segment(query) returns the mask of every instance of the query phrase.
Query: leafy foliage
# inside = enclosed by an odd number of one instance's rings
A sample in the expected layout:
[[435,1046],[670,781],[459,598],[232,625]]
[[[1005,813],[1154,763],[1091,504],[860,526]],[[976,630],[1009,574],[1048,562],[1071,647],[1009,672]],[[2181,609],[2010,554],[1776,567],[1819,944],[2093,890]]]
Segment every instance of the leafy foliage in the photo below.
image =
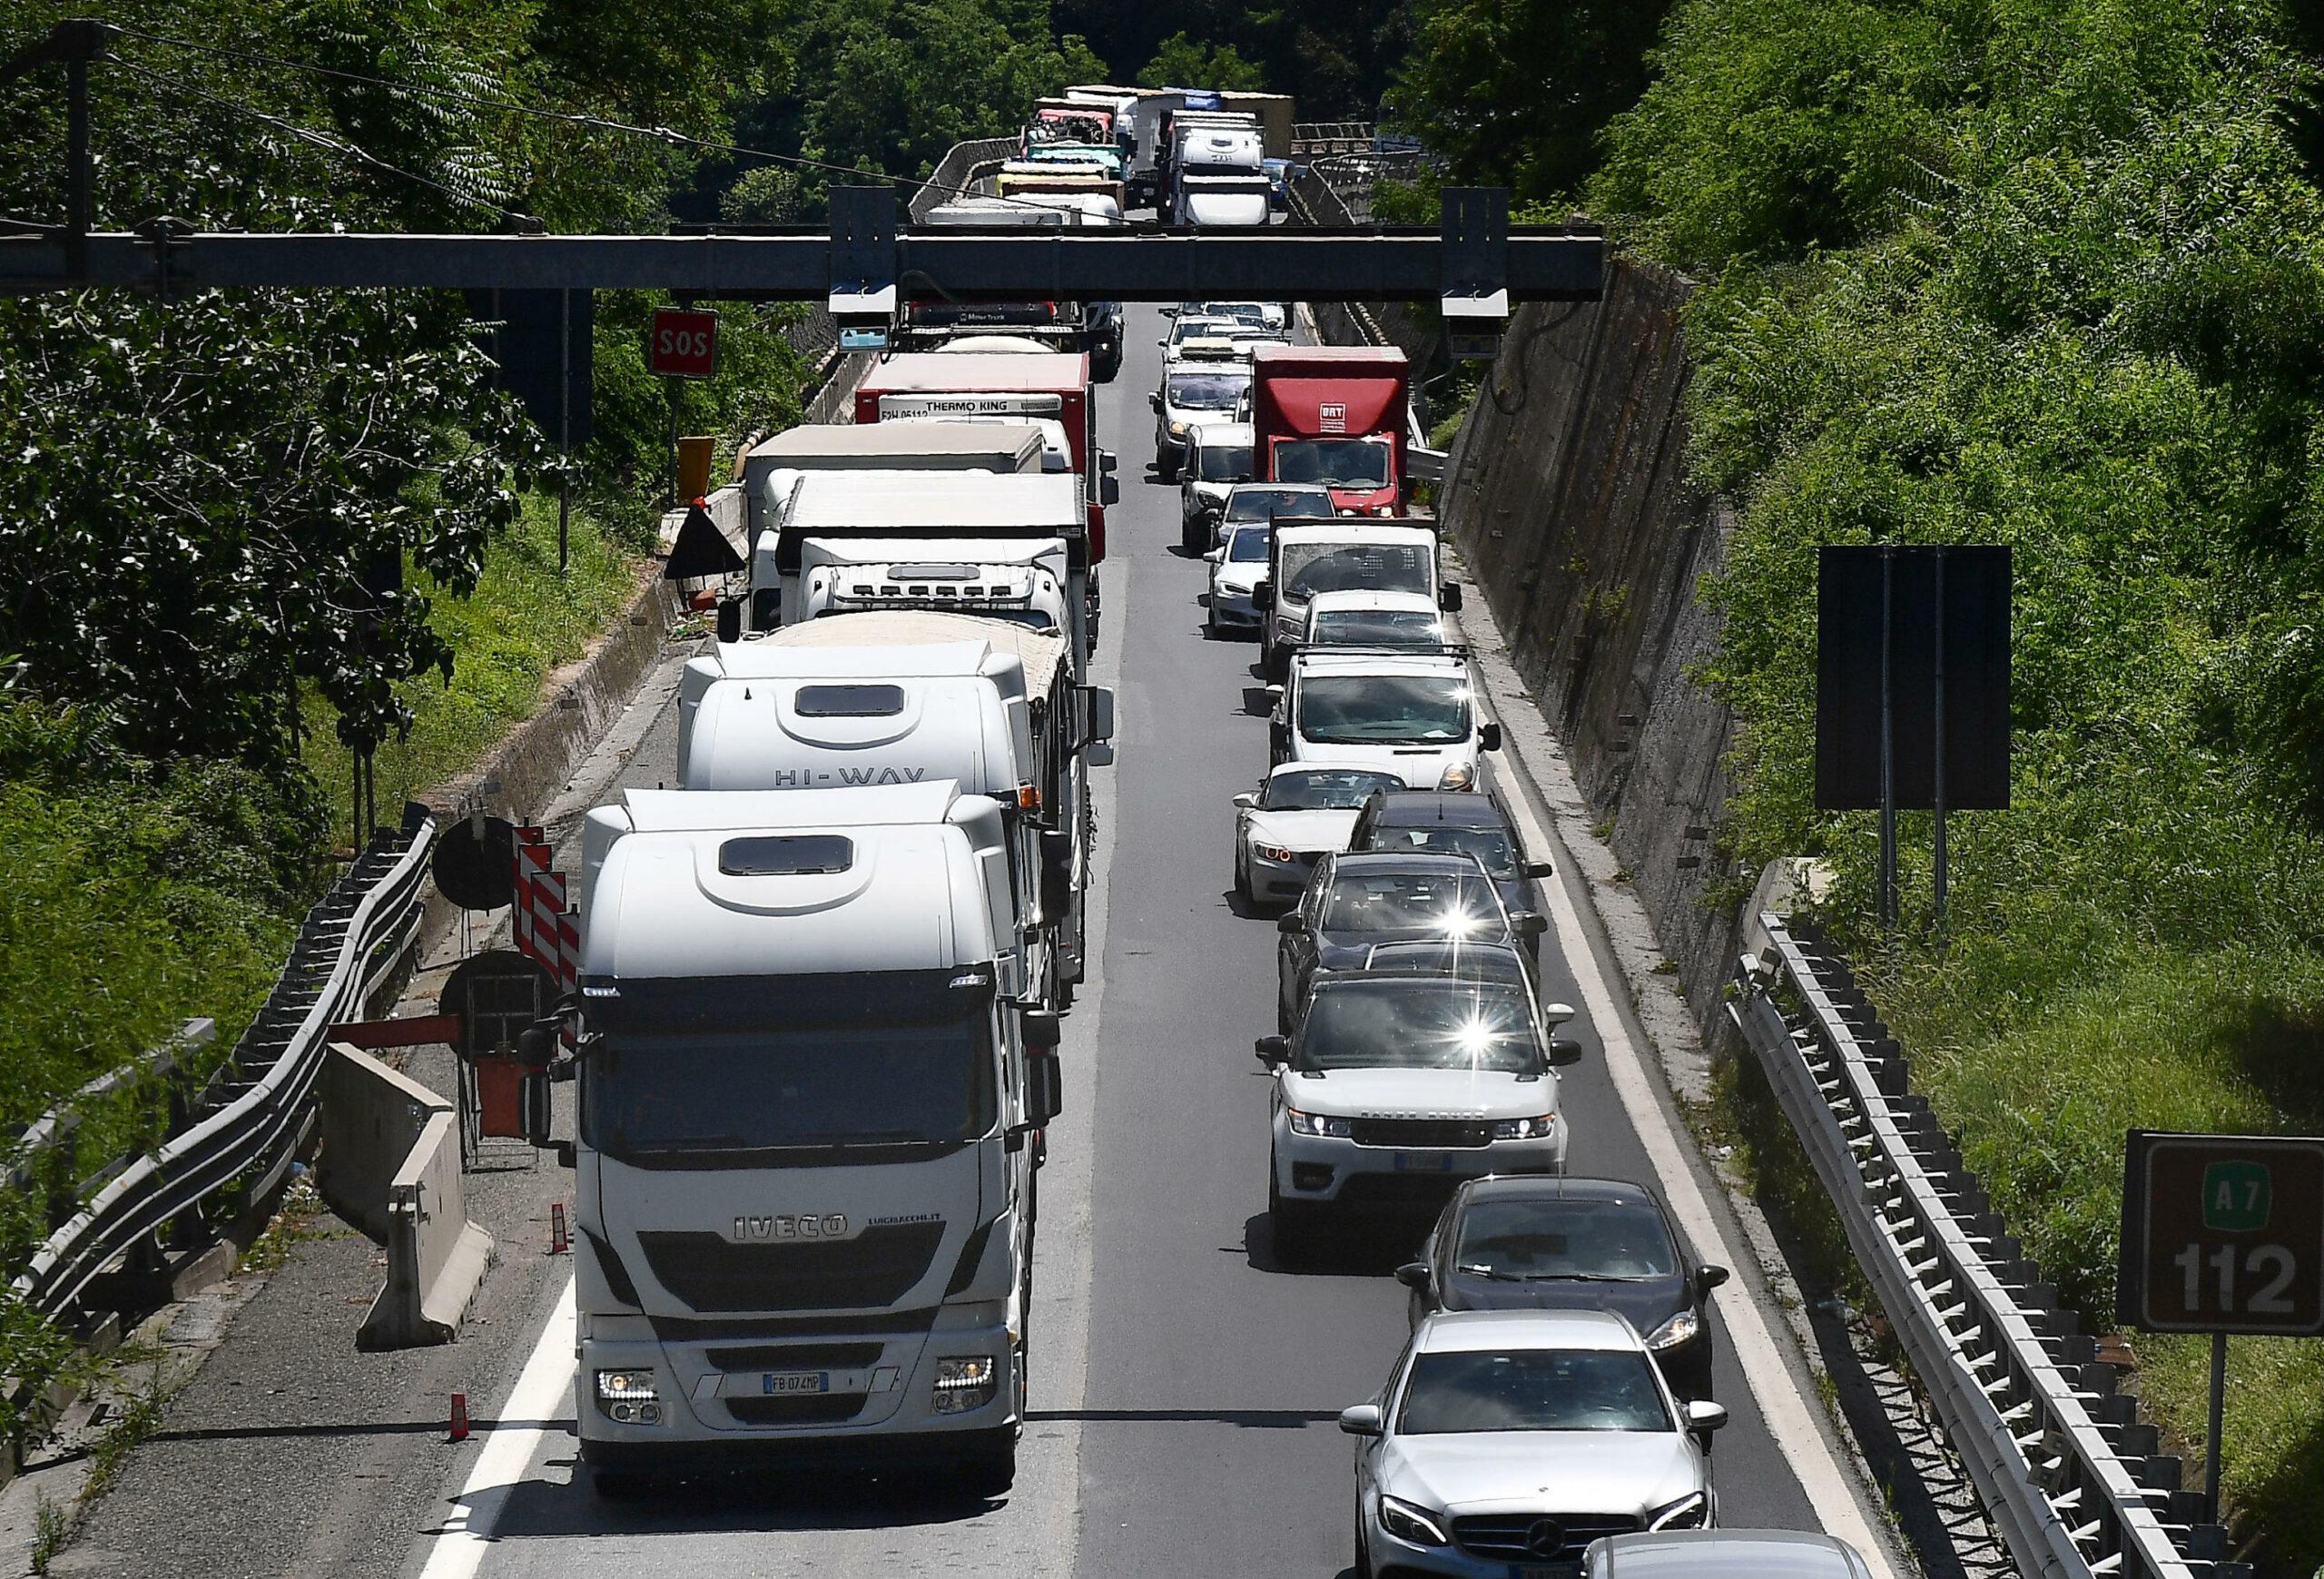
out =
[[[1407,20],[1413,0],[1280,0],[1255,6],[1225,0],[1183,0],[1179,4],[1130,6],[1107,0],[1058,0],[1059,25],[1084,36],[1105,63],[1102,81],[1143,81],[1157,57],[1180,35],[1206,60],[1216,49],[1253,65],[1267,90],[1295,95],[1301,120],[1373,119],[1409,41]],[[1191,64],[1172,64],[1169,85],[1233,87],[1238,84],[1201,78]]]
[[1188,85],[1224,91],[1253,92],[1265,90],[1264,74],[1258,65],[1244,58],[1232,44],[1203,44],[1182,31],[1162,41],[1136,80],[1139,85],[1153,87]]

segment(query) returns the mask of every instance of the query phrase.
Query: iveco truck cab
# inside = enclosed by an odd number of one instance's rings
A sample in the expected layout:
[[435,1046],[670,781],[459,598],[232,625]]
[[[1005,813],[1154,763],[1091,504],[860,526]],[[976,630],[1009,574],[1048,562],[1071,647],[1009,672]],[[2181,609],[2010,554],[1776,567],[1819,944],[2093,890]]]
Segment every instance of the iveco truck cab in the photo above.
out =
[[[557,1071],[577,1075],[576,1296],[579,1456],[606,1495],[625,1494],[645,1475],[770,1462],[949,1472],[978,1495],[1007,1488],[1023,1420],[1038,1137],[1058,1110],[1057,1019],[1021,997],[1002,808],[949,782],[883,788],[719,794],[635,791],[588,815],[575,1059]],[[527,1130],[546,1140],[546,1104],[528,1099]]]
[[1063,638],[1003,621],[941,611],[894,610],[819,619],[713,649],[685,665],[679,691],[678,783],[688,790],[821,789],[951,781],[1002,804],[1029,982],[1043,1002],[1062,1008],[1083,974],[1092,824],[1087,783],[1087,745],[1112,735],[1111,692],[1072,685]]

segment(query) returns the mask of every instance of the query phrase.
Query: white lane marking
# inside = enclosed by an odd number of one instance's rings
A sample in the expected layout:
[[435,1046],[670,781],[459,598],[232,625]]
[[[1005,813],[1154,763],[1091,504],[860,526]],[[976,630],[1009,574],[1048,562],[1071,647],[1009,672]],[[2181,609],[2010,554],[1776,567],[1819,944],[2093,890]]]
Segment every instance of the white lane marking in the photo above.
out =
[[[1601,1041],[1609,1074],[1671,1208],[1698,1249],[1714,1248],[1723,1263],[1738,1268],[1748,1265],[1711,1209],[1688,1158],[1692,1143],[1683,1139],[1649,1081],[1645,1060],[1632,1041],[1565,882],[1554,877],[1536,885],[1548,895],[1559,937]],[[1855,1478],[1842,1465],[1797,1387],[1757,1300],[1748,1298],[1720,1304],[1737,1359],[1772,1437],[1798,1479],[1827,1533],[1846,1540],[1862,1554],[1879,1579],[1896,1579],[1886,1542],[1866,1519]],[[1529,846],[1542,851],[1560,848],[1525,794],[1507,796]]]
[[493,1540],[495,1527],[511,1494],[522,1481],[547,1429],[538,1423],[557,1418],[570,1397],[576,1373],[576,1294],[569,1276],[558,1300],[498,1417],[535,1423],[492,1431],[434,1542],[419,1579],[474,1579]]

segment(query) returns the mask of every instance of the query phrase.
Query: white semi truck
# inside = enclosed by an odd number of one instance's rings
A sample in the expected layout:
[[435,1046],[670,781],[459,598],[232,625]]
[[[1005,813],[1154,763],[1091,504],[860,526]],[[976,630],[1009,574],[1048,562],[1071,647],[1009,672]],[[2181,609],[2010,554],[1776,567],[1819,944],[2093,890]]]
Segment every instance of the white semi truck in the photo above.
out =
[[1062,591],[1063,625],[1076,680],[1086,683],[1098,630],[1096,569],[1104,544],[1091,539],[1078,478],[1067,474],[985,476],[898,471],[799,473],[773,510],[752,556],[747,628],[763,632],[849,608],[911,607],[949,607],[1018,619]]
[[1006,419],[952,419],[943,421],[907,420],[865,424],[801,424],[762,440],[743,454],[742,467],[748,541],[754,543],[766,523],[768,489],[777,474],[811,470],[901,469],[1022,473],[1047,470],[1048,437],[1038,424]]
[[[983,1496],[1008,1487],[1023,1419],[1039,1135],[1059,1110],[1058,1019],[1024,994],[1003,807],[950,782],[891,787],[723,794],[635,791],[589,814],[585,842],[584,946],[573,1058],[556,1073],[577,1076],[576,1406],[580,1458],[605,1495],[626,1494],[643,1475],[771,1462],[936,1467]],[[547,1080],[527,1089],[527,1130],[550,1144]]]
[[811,621],[734,644],[720,643],[685,666],[679,692],[678,782],[686,790],[821,789],[953,781],[1003,805],[1031,995],[1062,1009],[1085,974],[1093,821],[1088,782],[1088,746],[1112,737],[1112,693],[1071,683],[1064,638],[1008,622],[958,613],[897,610]]

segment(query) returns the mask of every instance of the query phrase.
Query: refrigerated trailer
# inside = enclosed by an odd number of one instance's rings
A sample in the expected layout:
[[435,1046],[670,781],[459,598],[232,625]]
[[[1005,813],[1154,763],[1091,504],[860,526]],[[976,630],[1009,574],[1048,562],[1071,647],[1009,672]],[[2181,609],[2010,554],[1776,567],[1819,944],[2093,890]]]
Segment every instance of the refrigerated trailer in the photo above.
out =
[[900,421],[873,424],[803,424],[761,440],[743,455],[743,471],[748,540],[754,543],[764,526],[770,479],[779,471],[877,469],[911,469],[1029,473],[1044,470],[1042,429],[1026,423],[998,419],[989,420]]
[[[1009,1485],[1024,1411],[1039,1134],[1059,1110],[1058,1019],[1011,987],[1020,970],[1002,806],[949,782],[904,787],[724,794],[636,791],[588,814],[575,1058],[557,1071],[578,1078],[575,1258],[578,1456],[606,1495],[622,1495],[644,1474],[842,1463],[955,1475],[971,1494],[995,1495]],[[528,1103],[528,1130],[546,1140],[545,1104]]]

